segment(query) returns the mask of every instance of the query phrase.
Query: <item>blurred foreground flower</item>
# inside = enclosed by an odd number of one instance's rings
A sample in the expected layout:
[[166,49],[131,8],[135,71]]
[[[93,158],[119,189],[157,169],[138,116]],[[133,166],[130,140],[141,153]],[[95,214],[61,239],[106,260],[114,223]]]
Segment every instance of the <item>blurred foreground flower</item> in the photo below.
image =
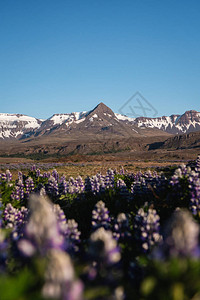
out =
[[78,300],[83,299],[82,295],[83,289],[83,285],[81,281],[75,279],[74,269],[70,259],[69,255],[62,251],[57,249],[52,249],[48,251],[47,261],[48,259],[47,267],[45,273],[45,283],[42,290],[43,297],[50,299],[71,300]]
[[173,214],[171,218],[166,226],[164,234],[163,246],[161,246],[161,256],[168,257],[199,257],[200,253],[199,244],[199,226],[194,220],[190,212],[186,210],[182,209],[177,209]]
[[53,210],[53,207],[50,201],[46,197],[33,194],[30,198],[29,204],[30,208],[30,217],[28,222],[25,228],[25,234],[24,238],[19,241],[18,246],[24,255],[30,256],[34,254],[35,252],[39,252],[41,255],[45,255],[49,249],[53,248],[62,249],[64,245],[64,240],[63,236],[60,232],[60,230],[56,215]]

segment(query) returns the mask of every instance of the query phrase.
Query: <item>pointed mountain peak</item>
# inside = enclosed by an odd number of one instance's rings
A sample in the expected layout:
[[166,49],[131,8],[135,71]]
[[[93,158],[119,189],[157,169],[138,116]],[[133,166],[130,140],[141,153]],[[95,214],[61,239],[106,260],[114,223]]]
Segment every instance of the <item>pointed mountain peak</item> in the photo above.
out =
[[100,115],[105,114],[103,115],[108,114],[115,117],[114,112],[107,106],[102,102],[100,102],[94,109],[90,111],[89,115],[94,114],[96,114],[100,116]]

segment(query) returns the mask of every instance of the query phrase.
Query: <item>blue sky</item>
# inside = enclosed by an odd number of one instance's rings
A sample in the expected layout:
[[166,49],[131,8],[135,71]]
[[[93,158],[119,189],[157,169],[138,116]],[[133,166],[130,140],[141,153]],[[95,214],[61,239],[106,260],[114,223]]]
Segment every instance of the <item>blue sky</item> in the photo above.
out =
[[134,0],[127,1],[109,0],[70,1],[66,0],[9,0],[0,2],[0,112],[20,113],[41,118],[48,118],[54,113],[64,113],[76,111],[89,110],[102,101],[116,112],[136,91],[140,92],[157,111],[157,115],[169,115],[175,113],[182,113],[186,110],[193,109],[200,111],[200,0],[185,1],[167,0],[162,1]]

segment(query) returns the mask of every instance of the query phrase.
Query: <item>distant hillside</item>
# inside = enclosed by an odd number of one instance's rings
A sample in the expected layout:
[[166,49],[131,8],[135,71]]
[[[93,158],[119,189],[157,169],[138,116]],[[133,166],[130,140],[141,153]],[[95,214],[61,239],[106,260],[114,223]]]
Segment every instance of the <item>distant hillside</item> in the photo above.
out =
[[200,151],[200,131],[197,132],[193,132],[188,134],[178,135],[167,139],[160,147],[160,148],[165,149],[186,149],[199,148]]

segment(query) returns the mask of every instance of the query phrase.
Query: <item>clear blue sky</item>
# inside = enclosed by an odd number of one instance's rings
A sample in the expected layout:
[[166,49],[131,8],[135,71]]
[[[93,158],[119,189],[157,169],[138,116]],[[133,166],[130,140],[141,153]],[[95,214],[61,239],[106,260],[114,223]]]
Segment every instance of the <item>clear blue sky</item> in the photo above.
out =
[[54,113],[65,113],[75,111],[89,110],[102,101],[116,112],[136,91],[140,91],[145,98],[155,107],[159,115],[169,115],[173,113],[182,113],[186,110],[193,109],[200,111],[200,1],[172,0],[132,0],[128,1],[108,0],[81,0],[77,1],[57,0],[8,0],[0,2],[0,112],[20,113],[41,118],[48,118]]

